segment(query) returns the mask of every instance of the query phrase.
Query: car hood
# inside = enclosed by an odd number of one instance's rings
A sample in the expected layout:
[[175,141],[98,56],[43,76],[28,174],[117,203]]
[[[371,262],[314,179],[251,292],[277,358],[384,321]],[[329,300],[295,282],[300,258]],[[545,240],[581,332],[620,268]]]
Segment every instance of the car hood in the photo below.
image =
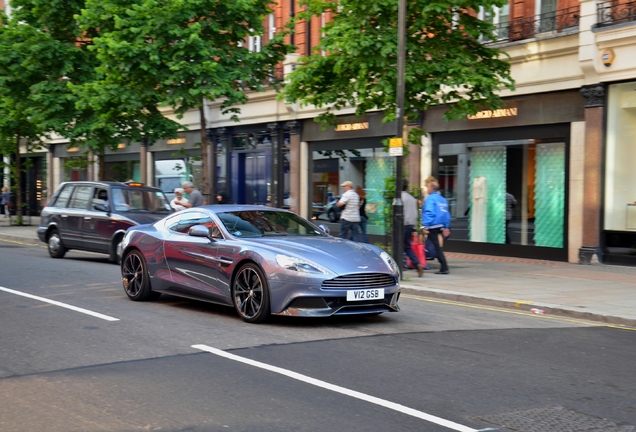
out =
[[333,237],[284,237],[266,238],[250,239],[276,253],[307,259],[315,262],[338,274],[364,273],[379,272],[385,273],[391,271],[380,255],[381,249],[365,243],[360,243]]

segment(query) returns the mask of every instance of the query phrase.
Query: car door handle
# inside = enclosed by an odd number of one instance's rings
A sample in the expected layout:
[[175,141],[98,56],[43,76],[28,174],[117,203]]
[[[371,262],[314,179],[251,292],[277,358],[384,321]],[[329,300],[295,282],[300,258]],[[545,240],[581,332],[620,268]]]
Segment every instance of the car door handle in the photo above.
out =
[[66,219],[67,217],[68,219],[68,215],[64,214],[62,214],[61,217],[62,218]]
[[89,221],[93,218],[90,218],[92,217],[86,216],[85,215],[84,220]]

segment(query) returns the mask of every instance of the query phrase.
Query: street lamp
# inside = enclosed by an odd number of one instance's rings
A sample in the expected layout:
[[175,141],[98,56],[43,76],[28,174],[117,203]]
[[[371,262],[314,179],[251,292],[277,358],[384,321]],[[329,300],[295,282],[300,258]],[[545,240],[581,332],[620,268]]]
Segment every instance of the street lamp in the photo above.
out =
[[[396,101],[397,105],[397,130],[396,137],[404,139],[404,105],[405,83],[406,26],[406,11],[407,9],[406,0],[398,0],[398,40]],[[396,174],[395,193],[393,203],[392,238],[392,251],[393,257],[397,263],[400,270],[400,278],[403,278],[403,261],[404,247],[403,204],[401,199],[401,195],[403,184],[403,162],[401,154],[396,157]]]

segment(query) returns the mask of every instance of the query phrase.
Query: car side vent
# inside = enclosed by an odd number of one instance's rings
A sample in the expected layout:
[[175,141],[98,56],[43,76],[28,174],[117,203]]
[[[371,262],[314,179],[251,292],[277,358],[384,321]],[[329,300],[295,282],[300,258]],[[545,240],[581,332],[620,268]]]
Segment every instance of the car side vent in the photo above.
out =
[[330,280],[323,281],[322,286],[323,288],[344,289],[369,288],[374,288],[392,286],[397,285],[397,278],[388,274],[376,273],[367,273],[365,274],[355,274],[340,276]]

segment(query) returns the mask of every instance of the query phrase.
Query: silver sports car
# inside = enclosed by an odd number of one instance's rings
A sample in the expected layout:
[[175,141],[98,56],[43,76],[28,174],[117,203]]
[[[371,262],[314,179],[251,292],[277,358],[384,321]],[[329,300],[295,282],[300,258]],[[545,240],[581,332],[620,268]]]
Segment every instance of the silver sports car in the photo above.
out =
[[398,301],[400,294],[398,266],[388,254],[375,246],[332,237],[321,228],[289,211],[262,206],[232,205],[213,205],[188,209],[171,215],[155,223],[131,227],[123,239],[121,269],[124,289],[130,299],[138,301],[156,298],[162,293],[233,306],[246,322],[262,322],[272,314],[296,316],[327,316],[337,314],[374,314],[399,311]]

